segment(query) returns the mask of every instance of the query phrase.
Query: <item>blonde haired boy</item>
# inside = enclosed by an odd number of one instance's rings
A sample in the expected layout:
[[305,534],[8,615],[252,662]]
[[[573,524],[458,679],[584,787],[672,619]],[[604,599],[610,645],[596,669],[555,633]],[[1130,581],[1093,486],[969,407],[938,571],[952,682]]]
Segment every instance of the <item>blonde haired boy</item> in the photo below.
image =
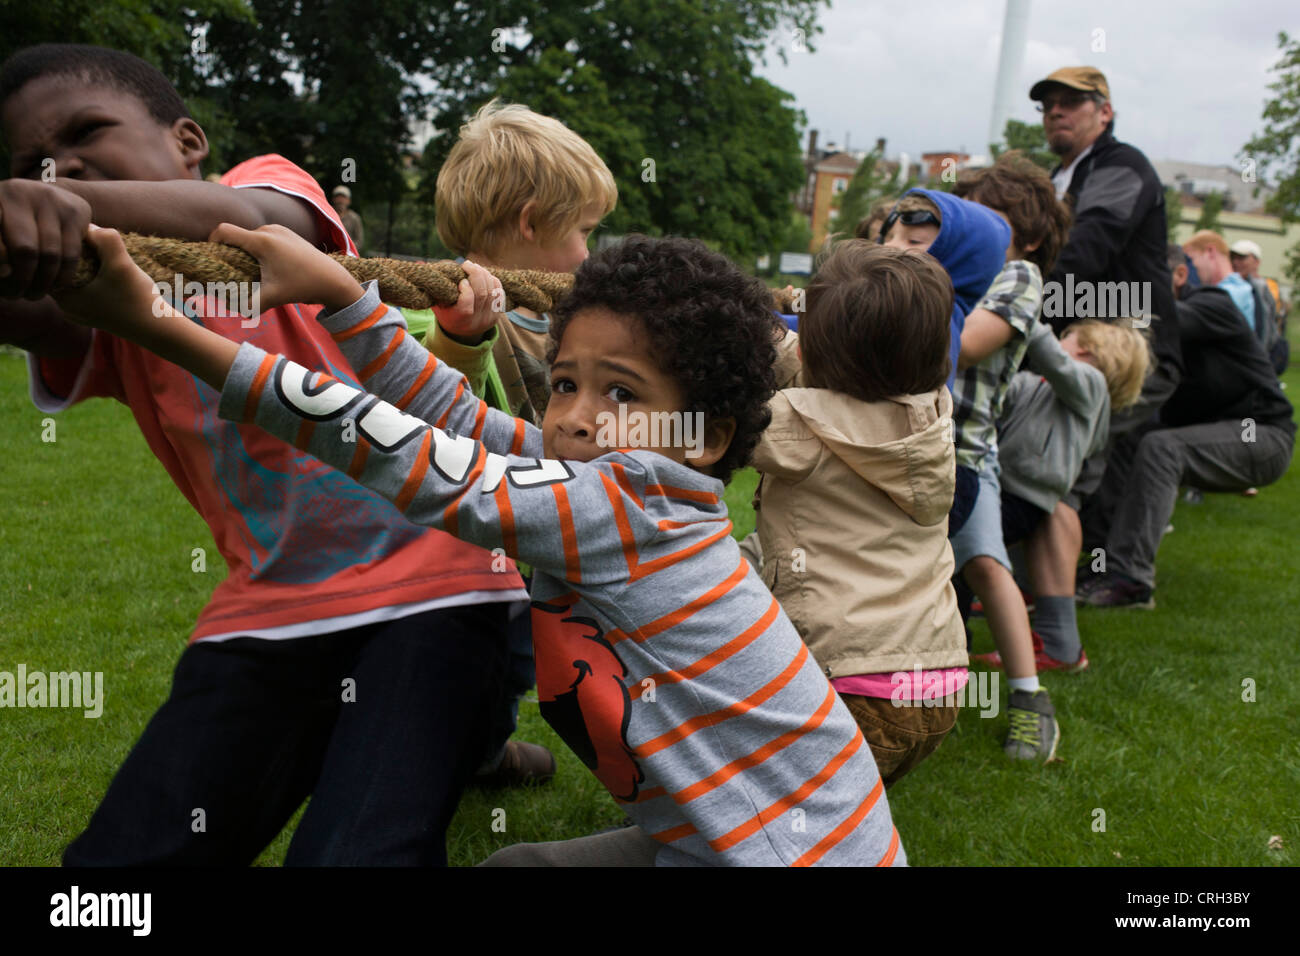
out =
[[[1102,372],[1108,389],[1111,410],[1115,411],[1127,409],[1136,403],[1150,367],[1150,353],[1145,340],[1137,328],[1091,319],[1075,323],[1067,327],[1062,337],[1062,345],[1071,357],[1088,363]],[[1073,335],[1073,347],[1067,345]]]
[[[505,105],[493,99],[464,126],[436,180],[436,227],[443,242],[455,253],[486,267],[572,272],[588,257],[587,240],[598,224],[616,206],[617,190],[611,171],[583,138],[558,121],[517,104]],[[545,360],[550,318],[520,307],[502,314],[494,331],[485,338],[464,335],[467,316],[453,308],[434,310],[438,321],[426,336],[426,345],[439,357],[467,375],[472,388],[494,406],[533,423],[539,423],[550,392],[549,371]]]
[[[573,272],[587,259],[589,235],[616,204],[617,190],[611,171],[583,138],[558,121],[517,104],[505,105],[494,99],[465,124],[438,175],[436,189],[436,226],[442,241],[455,253],[485,267]],[[468,377],[471,391],[495,408],[540,427],[551,389],[547,353],[551,319],[520,306],[506,313],[502,301],[497,323],[486,335],[472,329],[472,309],[454,307],[432,309],[435,320],[424,335],[424,344],[433,354]],[[517,724],[518,701],[535,683],[531,635],[526,614],[512,622],[506,692],[492,730],[488,757],[478,774],[482,783],[505,785],[546,781],[555,771],[555,760],[543,746],[509,739]],[[461,304],[472,302],[468,280],[462,283]]]

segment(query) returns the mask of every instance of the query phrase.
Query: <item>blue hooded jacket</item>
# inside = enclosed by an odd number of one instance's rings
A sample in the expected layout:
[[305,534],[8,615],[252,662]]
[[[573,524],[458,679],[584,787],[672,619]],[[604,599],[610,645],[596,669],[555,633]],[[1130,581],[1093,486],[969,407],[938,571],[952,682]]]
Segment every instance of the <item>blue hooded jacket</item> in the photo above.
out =
[[1006,251],[1011,238],[1011,231],[1007,222],[987,207],[942,192],[916,188],[907,193],[922,195],[936,204],[942,213],[940,232],[927,251],[942,265],[954,285],[954,302],[950,324],[950,370],[947,381],[949,389],[953,387],[965,318],[983,296],[1005,264]]

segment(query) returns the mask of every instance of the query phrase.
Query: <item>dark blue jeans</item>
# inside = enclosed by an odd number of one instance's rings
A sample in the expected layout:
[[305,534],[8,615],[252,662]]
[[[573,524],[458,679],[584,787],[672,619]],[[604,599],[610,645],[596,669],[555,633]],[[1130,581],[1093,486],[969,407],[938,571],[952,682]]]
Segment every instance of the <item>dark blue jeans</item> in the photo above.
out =
[[980,490],[978,472],[968,467],[957,465],[955,473],[954,497],[949,516],[948,538],[957,534],[965,524],[972,512]]
[[[516,607],[507,625],[507,650],[505,674],[498,705],[494,709],[488,730],[488,745],[479,769],[485,773],[496,770],[505,755],[505,747],[517,728],[520,702],[536,684],[534,653],[531,630],[531,617],[528,607]],[[530,578],[525,577],[526,585]]]
[[487,730],[504,676],[508,604],[496,603],[437,610],[341,632],[287,640],[236,639],[188,646],[176,668],[171,695],[154,716],[112,782],[86,830],[64,851],[64,865],[247,865],[270,843],[308,795],[312,797],[289,846],[286,865],[446,865],[445,833],[463,790],[487,744]]

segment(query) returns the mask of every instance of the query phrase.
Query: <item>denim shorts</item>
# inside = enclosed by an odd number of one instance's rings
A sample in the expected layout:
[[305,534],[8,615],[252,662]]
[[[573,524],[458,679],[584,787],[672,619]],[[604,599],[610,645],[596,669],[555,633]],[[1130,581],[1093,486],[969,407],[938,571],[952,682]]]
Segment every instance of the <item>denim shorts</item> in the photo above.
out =
[[1003,538],[999,469],[995,456],[987,455],[981,465],[979,472],[979,492],[970,515],[958,532],[950,538],[955,568],[958,572],[973,558],[981,556],[990,556],[1010,572],[1013,568]]

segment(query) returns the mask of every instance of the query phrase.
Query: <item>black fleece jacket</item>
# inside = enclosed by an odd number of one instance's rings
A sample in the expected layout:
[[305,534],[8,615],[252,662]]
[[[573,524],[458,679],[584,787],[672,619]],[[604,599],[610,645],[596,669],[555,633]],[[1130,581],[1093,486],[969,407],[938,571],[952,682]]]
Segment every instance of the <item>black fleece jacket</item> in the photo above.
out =
[[[1165,374],[1181,375],[1182,365],[1171,278],[1166,257],[1167,239],[1164,190],[1155,171],[1143,153],[1131,145],[1117,141],[1109,128],[1097,139],[1075,169],[1068,192],[1074,204],[1074,221],[1067,241],[1048,280],[1066,286],[1066,275],[1072,274],[1075,287],[1081,282],[1150,282],[1151,340],[1156,357]],[[1074,320],[1068,316],[1045,317],[1058,334]]]
[[1229,420],[1240,422],[1248,417],[1257,423],[1278,426],[1294,435],[1293,408],[1279,386],[1277,376],[1265,351],[1226,291],[1217,287],[1200,287],[1187,294],[1176,304],[1185,370],[1180,385],[1160,411],[1161,423],[1173,427]]

